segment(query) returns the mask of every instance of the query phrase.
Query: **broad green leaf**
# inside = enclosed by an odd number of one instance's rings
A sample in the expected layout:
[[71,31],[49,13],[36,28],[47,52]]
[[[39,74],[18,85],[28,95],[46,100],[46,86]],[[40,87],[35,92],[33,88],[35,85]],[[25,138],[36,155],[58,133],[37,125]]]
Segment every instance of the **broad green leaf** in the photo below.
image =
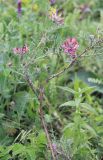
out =
[[60,105],[60,107],[68,106],[72,106],[70,107],[74,106],[72,107],[76,106],[76,105],[75,101],[70,101],[66,102]]
[[91,87],[87,87],[80,90],[82,91],[79,92],[84,93],[88,91],[92,91],[91,92],[95,89],[95,86]]
[[66,87],[57,86],[57,88],[61,89],[65,91],[67,91],[73,94],[78,93],[76,91],[70,88]]
[[97,137],[97,135],[96,131],[92,128],[93,127],[87,124],[85,124],[84,127],[91,135],[91,136],[95,137],[93,136]]
[[93,114],[98,115],[98,114],[94,108],[90,105],[86,103],[80,103],[81,108],[82,106],[81,111],[83,107],[83,110],[87,112],[88,113],[89,111],[89,114]]

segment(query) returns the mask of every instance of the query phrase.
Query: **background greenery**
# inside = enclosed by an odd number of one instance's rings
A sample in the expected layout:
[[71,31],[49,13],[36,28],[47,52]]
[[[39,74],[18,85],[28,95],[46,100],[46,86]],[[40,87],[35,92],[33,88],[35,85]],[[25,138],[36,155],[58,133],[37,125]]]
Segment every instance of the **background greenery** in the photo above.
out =
[[[57,0],[53,7],[57,8],[60,13],[62,12],[64,19],[64,25],[58,26],[51,21],[48,17],[50,6],[49,0],[22,0],[22,15],[18,18],[17,9],[17,0],[10,0],[6,1],[0,0],[0,77],[0,160],[50,160],[51,156],[44,130],[43,131],[38,111],[39,107],[39,103],[36,97],[32,92],[24,78],[23,71],[23,63],[30,63],[28,70],[28,73],[36,88],[51,75],[58,72],[68,65],[68,56],[64,54],[60,47],[64,40],[69,36],[77,38],[79,45],[78,54],[82,52],[91,41],[91,37],[95,36],[103,38],[103,0]],[[95,51],[90,51],[71,68],[59,77],[52,80],[44,86],[45,90],[45,96],[43,104],[44,115],[53,144],[56,144],[58,153],[56,151],[57,160],[63,160],[68,158],[74,160],[102,160],[103,156],[103,66],[102,57],[103,45],[95,47]],[[25,55],[21,62],[20,57],[13,54],[13,48],[17,47],[21,47],[25,44],[29,45],[29,53]],[[82,9],[86,3],[88,10]]]

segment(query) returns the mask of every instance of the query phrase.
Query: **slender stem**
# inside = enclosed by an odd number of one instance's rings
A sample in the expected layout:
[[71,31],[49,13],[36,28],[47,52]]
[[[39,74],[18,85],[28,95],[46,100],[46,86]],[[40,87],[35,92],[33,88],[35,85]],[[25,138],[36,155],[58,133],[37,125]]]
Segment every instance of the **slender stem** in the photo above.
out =
[[50,148],[53,160],[56,160],[55,155],[53,150],[52,143],[50,139],[50,137],[48,131],[47,126],[44,119],[44,113],[43,115],[42,105],[44,94],[44,90],[42,86],[40,88],[40,94],[39,98],[40,104],[40,108],[39,112],[40,114],[41,120],[44,130],[46,134],[47,140],[48,140],[49,148]]
[[40,92],[39,98],[36,92],[36,90],[33,84],[33,83],[30,78],[26,71],[25,72],[25,78],[28,83],[28,84],[32,90],[34,94],[36,94],[37,97],[40,103],[40,110],[39,110],[41,122],[45,132],[49,146],[49,148],[50,148],[53,160],[56,160],[52,145],[52,144],[49,134],[46,123],[45,124],[44,116],[42,108],[42,104],[44,95],[44,91],[42,90],[44,90],[42,86],[40,87],[39,94]]
[[32,90],[35,95],[36,93],[37,98],[38,97],[37,93],[32,81],[31,80],[28,74],[25,72],[25,79],[28,83],[28,84]]

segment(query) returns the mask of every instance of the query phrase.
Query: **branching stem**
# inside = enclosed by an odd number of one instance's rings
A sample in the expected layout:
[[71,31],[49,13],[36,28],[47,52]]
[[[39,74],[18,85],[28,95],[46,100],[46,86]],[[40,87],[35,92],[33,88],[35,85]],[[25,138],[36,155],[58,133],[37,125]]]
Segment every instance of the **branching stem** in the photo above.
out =
[[97,40],[94,44],[89,46],[78,56],[71,61],[69,65],[59,72],[50,76],[46,81],[47,84],[50,80],[59,76],[69,69],[71,67],[72,67],[75,62],[84,55],[85,55],[85,53],[94,48],[97,44],[102,43],[103,43],[103,39],[98,39],[100,40]]

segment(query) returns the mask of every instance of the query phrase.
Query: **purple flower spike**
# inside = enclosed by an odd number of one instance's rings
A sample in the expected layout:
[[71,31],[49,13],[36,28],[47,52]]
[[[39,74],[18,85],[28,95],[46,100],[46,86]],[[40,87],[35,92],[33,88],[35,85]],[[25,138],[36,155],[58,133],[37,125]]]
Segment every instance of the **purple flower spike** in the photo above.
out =
[[56,0],[50,0],[51,5],[55,4]]
[[21,6],[22,6],[21,1],[22,0],[18,0],[18,15],[20,16],[22,11]]
[[62,47],[65,53],[70,55],[71,58],[76,58],[77,57],[76,52],[79,46],[78,42],[77,42],[76,38],[67,38],[63,44]]

